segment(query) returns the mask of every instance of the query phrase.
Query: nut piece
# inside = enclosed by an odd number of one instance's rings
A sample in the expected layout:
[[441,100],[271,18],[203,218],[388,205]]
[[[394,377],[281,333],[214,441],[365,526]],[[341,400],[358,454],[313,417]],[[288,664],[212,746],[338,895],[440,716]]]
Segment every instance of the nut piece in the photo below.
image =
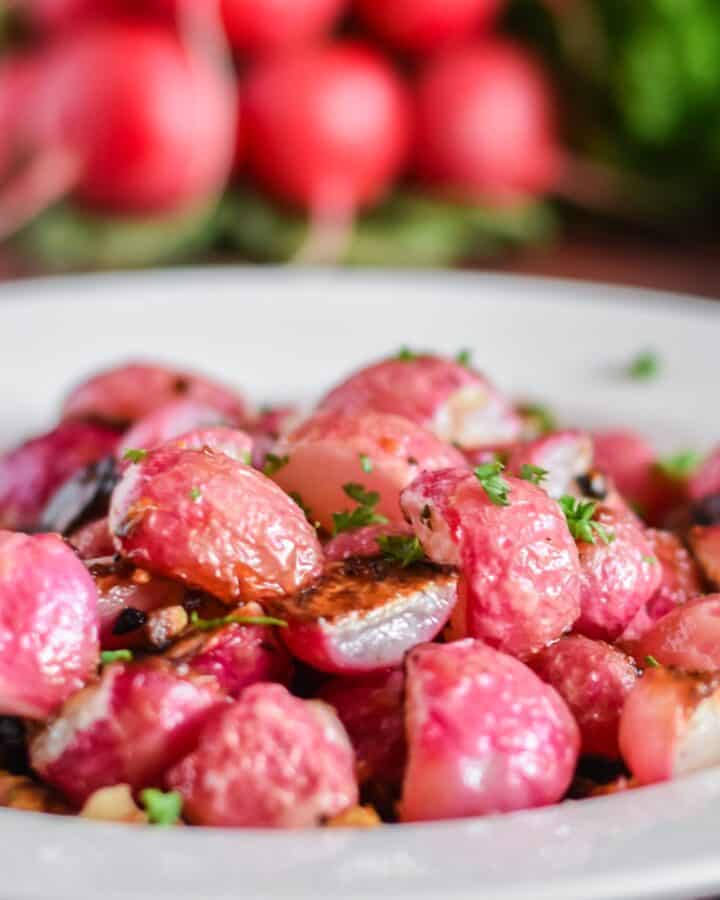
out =
[[83,806],[79,814],[83,818],[100,821],[111,821],[138,824],[147,824],[147,815],[135,804],[130,786],[126,784],[119,784],[99,789],[92,793]]
[[382,825],[382,821],[373,806],[354,806],[330,818],[326,823],[327,827],[372,828]]

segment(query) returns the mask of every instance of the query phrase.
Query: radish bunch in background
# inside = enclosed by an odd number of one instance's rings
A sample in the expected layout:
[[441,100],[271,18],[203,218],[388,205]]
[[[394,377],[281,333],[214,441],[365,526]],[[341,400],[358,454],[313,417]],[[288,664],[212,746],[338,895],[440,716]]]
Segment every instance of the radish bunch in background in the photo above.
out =
[[[106,254],[113,225],[146,227],[148,261],[206,230],[204,247],[217,240],[253,255],[374,261],[386,249],[389,261],[409,255],[418,262],[453,259],[472,249],[474,240],[527,241],[546,231],[548,219],[532,215],[537,203],[557,186],[562,161],[552,89],[539,64],[521,44],[501,34],[506,0],[130,0],[15,0],[10,9],[32,39],[0,56],[0,238],[9,237],[36,221],[21,237],[42,255],[50,238],[56,254],[67,248],[67,263]],[[424,229],[444,220],[440,237],[428,242]],[[213,211],[223,193],[228,198],[216,216]]]

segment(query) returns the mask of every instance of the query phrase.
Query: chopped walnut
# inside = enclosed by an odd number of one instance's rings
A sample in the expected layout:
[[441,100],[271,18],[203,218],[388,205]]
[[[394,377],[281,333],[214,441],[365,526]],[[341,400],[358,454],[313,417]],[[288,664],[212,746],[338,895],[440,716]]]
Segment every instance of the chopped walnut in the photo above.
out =
[[43,812],[57,814],[69,814],[70,810],[56,794],[50,788],[40,784],[25,776],[12,775],[0,770],[0,807],[21,810]]
[[145,634],[150,645],[155,648],[162,650],[166,648],[175,638],[179,637],[188,625],[188,614],[181,605],[166,607],[149,612],[144,627]]
[[372,828],[380,826],[382,822],[375,809],[371,806],[354,806],[327,820],[326,825],[328,827],[367,828]]
[[84,818],[101,821],[108,821],[123,822],[135,824],[147,824],[147,815],[135,804],[130,787],[126,784],[119,784],[96,790],[86,801],[79,815]]

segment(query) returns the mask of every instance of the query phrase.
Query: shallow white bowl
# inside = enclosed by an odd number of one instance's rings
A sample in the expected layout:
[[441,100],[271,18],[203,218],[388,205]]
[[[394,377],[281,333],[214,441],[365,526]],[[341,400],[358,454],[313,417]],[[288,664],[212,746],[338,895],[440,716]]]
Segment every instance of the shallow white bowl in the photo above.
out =
[[[157,273],[18,282],[0,288],[0,434],[4,443],[51,423],[65,388],[88,371],[131,356],[159,357],[207,370],[243,385],[254,400],[310,400],[349,369],[404,345],[450,352],[470,346],[477,364],[515,396],[549,402],[566,423],[629,424],[647,432],[663,451],[707,446],[720,437],[717,400],[720,348],[720,303],[577,283],[466,274],[404,274],[343,271],[238,268],[181,270]],[[130,828],[0,810],[0,899],[7,900],[232,900],[243,898],[455,900],[596,898],[695,897],[720,892],[720,770],[711,770],[671,784],[509,816],[414,826],[388,827],[371,832],[315,831],[290,833]],[[627,380],[622,371],[638,350],[653,348],[662,359],[661,375],[650,383]]]

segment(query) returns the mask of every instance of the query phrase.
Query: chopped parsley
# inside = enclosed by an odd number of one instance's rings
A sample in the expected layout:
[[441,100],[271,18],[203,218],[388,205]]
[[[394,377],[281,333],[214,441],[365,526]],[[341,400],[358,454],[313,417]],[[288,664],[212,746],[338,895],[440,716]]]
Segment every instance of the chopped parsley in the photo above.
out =
[[150,823],[161,826],[169,826],[174,825],[179,821],[182,810],[182,796],[178,791],[164,792],[155,788],[146,788],[140,792],[140,798],[147,814]]
[[392,535],[382,535],[375,538],[385,557],[399,562],[402,568],[425,559],[425,555],[419,540],[416,536]]
[[558,501],[566,518],[569,529],[574,539],[588,543],[595,544],[597,535],[607,545],[615,539],[615,535],[607,530],[603,525],[593,519],[598,505],[595,501],[588,501],[569,495],[565,495]]
[[361,453],[359,456],[360,464],[361,468],[364,473],[371,473],[373,470],[373,463],[371,459],[367,454]]
[[379,502],[380,498],[379,493],[372,491],[366,491],[363,485],[356,483],[348,483],[342,486],[344,493],[358,504],[355,510],[333,513],[333,534],[336,534],[372,524],[387,524],[387,518],[375,512],[375,508]]
[[406,346],[403,346],[398,352],[396,356],[396,360],[401,361],[408,362],[416,360],[418,358],[418,354]]
[[647,380],[655,377],[659,374],[661,367],[661,362],[659,356],[651,350],[647,350],[638,354],[631,362],[627,371],[629,376],[634,379],[641,380]]
[[252,462],[252,455],[250,451],[245,451],[243,455],[243,461],[245,465],[250,466]]
[[192,611],[190,619],[191,626],[201,631],[207,631],[224,626],[228,624],[255,625],[264,626],[287,627],[287,622],[281,619],[269,616],[244,616],[231,614],[224,617],[209,619],[204,619],[200,617],[196,611]]
[[279,456],[269,452],[266,456],[263,468],[263,473],[270,477],[289,463],[289,456]]
[[551,433],[557,428],[557,423],[555,417],[548,407],[538,404],[527,403],[518,407],[518,413],[528,421],[540,435]]
[[647,655],[645,658],[645,663],[646,667],[653,668],[659,668],[660,664],[655,657],[651,655]]
[[658,561],[656,557],[651,555],[647,555],[643,556],[643,561],[648,564],[650,565],[654,565],[658,564]]
[[133,654],[131,650],[127,649],[121,649],[113,651],[102,651],[100,655],[100,660],[102,665],[107,665],[117,661],[130,662],[133,660]]
[[523,464],[520,471],[520,477],[525,480],[535,485],[540,485],[547,476],[548,474],[548,470],[531,464]]
[[193,486],[188,493],[189,498],[194,502],[198,502],[202,497],[202,492],[197,486]]
[[474,469],[474,473],[492,503],[499,506],[506,506],[511,505],[508,496],[511,487],[502,475],[504,468],[503,464],[499,461],[495,461],[478,466]]
[[123,455],[123,459],[134,463],[138,463],[144,460],[148,455],[149,450],[143,449],[127,449]]
[[454,360],[460,365],[467,368],[471,367],[472,361],[472,351],[468,349],[463,349],[458,352]]
[[687,450],[661,460],[656,463],[656,468],[667,477],[673,480],[682,481],[691,476],[699,466],[702,461],[702,456],[695,451]]

